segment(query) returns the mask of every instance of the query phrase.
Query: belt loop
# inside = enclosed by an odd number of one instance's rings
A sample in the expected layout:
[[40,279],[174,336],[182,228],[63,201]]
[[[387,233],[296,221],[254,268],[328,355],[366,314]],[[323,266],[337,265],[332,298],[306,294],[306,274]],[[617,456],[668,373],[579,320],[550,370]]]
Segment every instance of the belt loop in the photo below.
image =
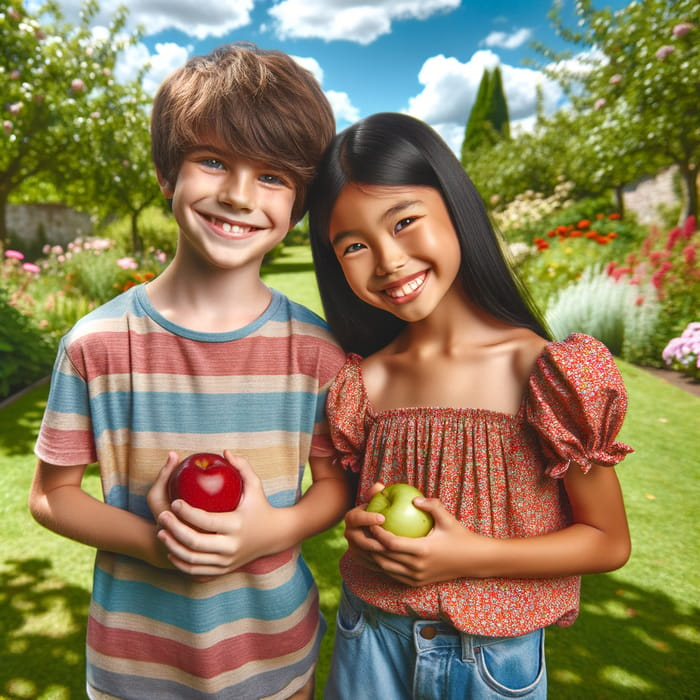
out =
[[462,654],[462,662],[475,662],[474,644],[474,639],[473,635],[460,631],[459,633],[461,642]]

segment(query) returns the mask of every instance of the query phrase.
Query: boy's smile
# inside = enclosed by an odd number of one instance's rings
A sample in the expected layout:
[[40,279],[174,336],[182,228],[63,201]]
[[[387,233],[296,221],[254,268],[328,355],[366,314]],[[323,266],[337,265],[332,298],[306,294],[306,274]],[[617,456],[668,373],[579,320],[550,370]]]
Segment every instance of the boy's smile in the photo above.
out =
[[182,164],[174,187],[161,183],[164,193],[172,198],[173,212],[180,228],[178,245],[212,268],[227,269],[240,268],[252,265],[259,268],[264,256],[283,239],[291,226],[291,212],[295,197],[295,189],[285,174],[263,164],[242,159],[218,147],[205,144],[188,153]]

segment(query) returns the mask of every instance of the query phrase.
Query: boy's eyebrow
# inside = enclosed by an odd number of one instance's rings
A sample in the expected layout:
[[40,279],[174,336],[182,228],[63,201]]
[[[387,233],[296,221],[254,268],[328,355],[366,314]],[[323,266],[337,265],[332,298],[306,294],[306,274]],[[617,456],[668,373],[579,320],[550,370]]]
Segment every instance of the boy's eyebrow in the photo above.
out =
[[[416,205],[423,204],[422,200],[416,199],[400,201],[390,207],[381,215],[380,219],[381,223],[387,221],[399,215],[404,211]],[[341,231],[330,237],[331,246],[335,246],[338,241],[342,241],[343,238],[353,235],[354,231],[351,229],[345,231]]]

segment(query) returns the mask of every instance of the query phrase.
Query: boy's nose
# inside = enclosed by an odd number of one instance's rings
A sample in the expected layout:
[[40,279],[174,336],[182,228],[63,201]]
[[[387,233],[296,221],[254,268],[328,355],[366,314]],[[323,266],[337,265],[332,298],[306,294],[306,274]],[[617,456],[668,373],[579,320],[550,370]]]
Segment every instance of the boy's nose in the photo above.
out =
[[244,173],[235,174],[231,173],[225,180],[220,191],[220,200],[237,210],[251,210],[255,208],[255,193],[253,178]]

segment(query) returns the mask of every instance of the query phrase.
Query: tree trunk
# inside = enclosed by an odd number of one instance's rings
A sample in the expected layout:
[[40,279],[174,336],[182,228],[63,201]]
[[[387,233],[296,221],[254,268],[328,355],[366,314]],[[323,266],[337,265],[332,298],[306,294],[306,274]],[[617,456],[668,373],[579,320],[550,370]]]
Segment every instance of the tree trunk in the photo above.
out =
[[7,210],[8,194],[4,189],[0,188],[0,248],[4,251],[8,243],[7,216]]
[[624,195],[623,193],[624,189],[624,185],[617,185],[614,189],[617,211],[620,215],[621,218],[624,218],[625,214]]
[[133,211],[131,215],[131,235],[132,249],[133,253],[137,255],[143,253],[143,244],[138,229],[138,218],[141,210],[137,211]]
[[693,216],[697,218],[698,208],[697,171],[695,165],[691,163],[679,163],[679,168],[683,183],[684,191],[684,206],[681,215],[681,222],[684,222],[688,217]]

